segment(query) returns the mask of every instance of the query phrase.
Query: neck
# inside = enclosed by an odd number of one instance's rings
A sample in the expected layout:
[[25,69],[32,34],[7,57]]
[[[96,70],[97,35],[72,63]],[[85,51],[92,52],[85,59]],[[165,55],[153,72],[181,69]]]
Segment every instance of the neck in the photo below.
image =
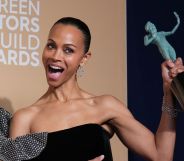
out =
[[82,97],[82,92],[78,85],[77,81],[74,81],[65,83],[61,86],[56,88],[54,87],[49,87],[48,91],[47,91],[46,95],[50,97],[50,99],[54,99],[55,101],[55,99],[61,102],[67,102],[73,99],[77,99]]

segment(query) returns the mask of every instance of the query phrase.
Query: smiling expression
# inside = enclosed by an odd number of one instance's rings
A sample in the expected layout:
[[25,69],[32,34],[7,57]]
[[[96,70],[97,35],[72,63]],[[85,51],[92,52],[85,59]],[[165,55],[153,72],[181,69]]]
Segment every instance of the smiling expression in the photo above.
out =
[[47,81],[50,86],[58,87],[64,83],[69,80],[74,80],[76,76],[76,72],[79,66],[83,64],[86,60],[86,57],[84,53],[84,38],[83,34],[77,27],[70,25],[61,24],[57,24],[52,27],[52,28],[49,33],[48,40],[43,52],[42,58],[43,64],[45,68]]

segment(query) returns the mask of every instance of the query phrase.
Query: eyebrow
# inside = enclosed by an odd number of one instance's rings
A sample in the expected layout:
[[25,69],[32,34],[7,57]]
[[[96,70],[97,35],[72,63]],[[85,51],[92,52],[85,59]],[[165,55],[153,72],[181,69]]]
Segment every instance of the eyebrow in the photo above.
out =
[[52,41],[54,43],[56,42],[52,39],[48,39],[47,41]]
[[[63,45],[75,46],[73,47],[77,48],[77,46],[71,43],[67,43]],[[56,42],[52,39],[48,39],[48,41],[51,41],[56,44]]]
[[47,44],[49,40],[50,41],[56,45],[56,42],[52,39],[48,39],[47,42]]

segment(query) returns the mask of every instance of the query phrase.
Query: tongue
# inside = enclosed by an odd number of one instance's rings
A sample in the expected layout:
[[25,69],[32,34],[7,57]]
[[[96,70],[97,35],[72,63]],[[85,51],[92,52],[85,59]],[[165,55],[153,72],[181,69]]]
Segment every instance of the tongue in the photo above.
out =
[[49,71],[48,76],[49,78],[53,80],[56,80],[60,78],[58,77],[60,77],[62,73],[61,72],[51,73]]

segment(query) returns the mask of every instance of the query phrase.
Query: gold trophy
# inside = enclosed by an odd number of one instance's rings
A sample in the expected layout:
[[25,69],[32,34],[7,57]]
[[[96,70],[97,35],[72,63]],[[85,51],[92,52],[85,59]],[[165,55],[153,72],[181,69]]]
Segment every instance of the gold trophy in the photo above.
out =
[[[166,37],[167,36],[174,34],[175,32],[178,28],[180,24],[180,20],[179,16],[175,11],[174,14],[177,20],[177,23],[171,31],[160,31],[158,32],[156,27],[152,22],[148,21],[145,26],[145,29],[148,34],[144,36],[144,45],[146,46],[152,43],[153,44],[155,44],[158,48],[162,56],[165,60],[170,60],[175,61],[176,59],[176,53],[174,49],[167,40]],[[184,73],[180,73],[175,77],[171,83],[171,89],[173,93],[177,99],[181,106],[182,110],[184,110]]]

